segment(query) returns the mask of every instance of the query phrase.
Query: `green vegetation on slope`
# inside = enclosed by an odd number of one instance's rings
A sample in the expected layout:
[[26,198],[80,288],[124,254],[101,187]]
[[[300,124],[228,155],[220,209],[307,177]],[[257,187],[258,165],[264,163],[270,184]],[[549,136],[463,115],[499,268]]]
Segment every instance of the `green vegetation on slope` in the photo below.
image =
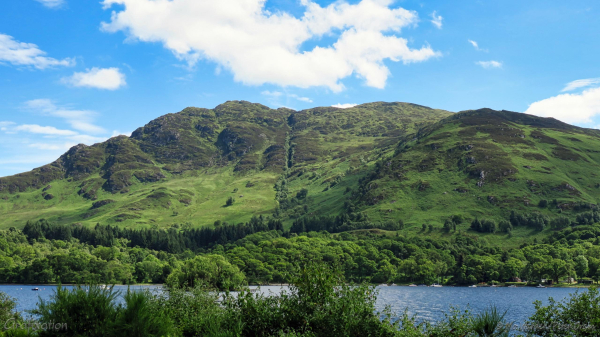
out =
[[408,225],[434,224],[438,226],[451,216],[457,213],[468,219],[479,217],[508,218],[511,211],[524,212],[537,212],[554,217],[559,213],[570,214],[577,213],[580,203],[597,204],[600,199],[600,178],[598,169],[600,162],[600,131],[581,129],[553,120],[504,111],[483,110],[462,112],[421,129],[415,137],[401,142],[394,155],[379,161],[374,171],[362,179],[353,201],[373,220],[402,218]]
[[[415,132],[420,126],[437,121],[451,113],[403,103],[368,103],[350,109],[320,108],[297,112],[287,109],[272,110],[262,105],[234,100],[211,109],[188,108],[178,113],[165,115],[136,130],[131,137],[120,136],[92,146],[77,145],[53,163],[26,173],[0,179],[0,227],[21,226],[26,220],[43,217],[59,223],[114,224],[130,227],[165,227],[175,224],[188,224],[194,227],[211,224],[217,220],[236,222],[248,221],[252,216],[277,212],[284,220],[303,213],[305,207],[279,210],[279,203],[305,187],[309,192],[304,204],[315,211],[340,212],[344,197],[338,188],[355,185],[357,181],[384,152],[389,152],[402,137]],[[276,191],[274,187],[279,182],[285,185],[283,192]],[[229,197],[236,201],[230,207],[224,207]],[[337,184],[338,189],[324,191]]]
[[[600,132],[571,126],[555,120],[506,111],[480,110],[451,113],[406,103],[369,103],[346,109],[327,107],[296,111],[285,109],[273,110],[259,104],[234,100],[210,109],[188,108],[179,113],[165,115],[136,130],[131,137],[117,137],[93,146],[77,145],[55,162],[34,171],[0,179],[0,227],[22,227],[28,220],[44,218],[59,224],[110,225],[131,228],[195,228],[213,225],[217,220],[235,224],[249,221],[254,216],[273,216],[289,228],[300,219],[341,216],[347,223],[372,223],[403,222],[412,234],[422,233],[422,228],[449,226],[466,232],[475,219],[495,221],[507,220],[512,212],[551,219],[564,216],[573,222],[580,213],[595,209],[600,197],[600,178],[597,171],[600,159]],[[551,227],[514,226],[512,232],[480,233],[501,246],[517,246],[532,238],[542,239],[551,233]],[[444,238],[444,232],[428,230],[432,238]],[[450,218],[463,219],[454,224],[449,224]]]

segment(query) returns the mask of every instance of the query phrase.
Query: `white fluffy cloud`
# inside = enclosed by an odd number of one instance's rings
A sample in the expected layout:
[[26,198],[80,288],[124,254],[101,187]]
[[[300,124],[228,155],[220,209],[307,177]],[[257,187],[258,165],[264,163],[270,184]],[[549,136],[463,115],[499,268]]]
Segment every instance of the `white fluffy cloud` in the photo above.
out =
[[440,15],[436,15],[436,11],[434,11],[431,15],[432,18],[431,23],[439,29],[443,28],[442,27],[442,23],[443,17]]
[[593,117],[600,115],[600,88],[590,88],[578,94],[563,94],[539,101],[531,104],[525,113],[531,114],[543,117],[553,117],[567,123],[591,123]]
[[86,72],[75,72],[72,76],[61,79],[65,83],[77,87],[85,87],[109,90],[115,90],[120,88],[126,84],[125,75],[121,72],[119,68],[95,68],[88,69]]
[[348,103],[342,104],[338,103],[331,106],[334,107],[344,109],[351,108],[357,105],[357,104],[352,103]]
[[[44,126],[36,124],[24,124],[18,125],[13,122],[0,122],[0,125],[5,125],[0,128],[5,134],[10,135],[12,140],[17,140],[24,144],[28,147],[43,150],[59,150],[64,151],[77,144],[82,143],[89,145],[106,140],[108,137],[100,137],[83,134],[76,131],[64,129],[59,129],[53,126]],[[36,141],[31,142],[31,138]]]
[[34,124],[23,124],[25,125],[20,125],[12,129],[15,131],[22,131],[31,133],[47,135],[68,136],[74,136],[78,134],[77,132],[70,130],[63,130],[50,126],[42,126]]
[[588,79],[582,79],[573,81],[567,84],[561,91],[564,92],[572,91],[578,89],[590,86],[597,84],[600,84],[600,78],[592,78]]
[[[364,79],[369,86],[383,89],[390,72],[383,60],[407,63],[424,61],[440,54],[427,45],[417,49],[410,49],[407,40],[398,36],[402,28],[416,24],[418,17],[416,13],[402,8],[389,8],[394,0],[363,0],[356,4],[339,1],[325,7],[308,0],[300,0],[306,11],[300,19],[283,12],[272,13],[264,9],[265,0],[231,0],[209,1],[185,0],[104,0],[103,4],[106,9],[118,4],[124,7],[112,12],[111,21],[102,23],[102,30],[109,32],[126,31],[130,37],[147,42],[160,42],[180,59],[193,65],[201,59],[209,60],[232,72],[235,80],[249,85],[273,84],[298,87],[325,86],[336,92],[344,89],[340,80],[354,74]],[[303,50],[304,43],[318,41],[322,36],[335,37],[335,42],[328,46],[317,46],[309,50]]]
[[75,110],[63,107],[56,106],[50,99],[36,99],[25,102],[25,107],[40,113],[50,116],[62,118],[76,130],[88,133],[96,134],[105,132],[106,131],[102,128],[93,124],[96,113],[88,110]]
[[475,63],[486,69],[493,68],[500,68],[502,67],[502,63],[498,61],[490,60],[492,61],[480,61]]
[[18,66],[33,67],[39,69],[44,69],[59,66],[71,66],[75,64],[74,59],[68,58],[62,60],[58,60],[53,58],[47,57],[45,52],[39,49],[37,45],[30,43],[26,43],[17,41],[11,36],[0,33],[0,64],[7,63]]
[[65,2],[64,0],[35,0],[40,3],[46,7],[51,8],[57,8],[62,6],[66,3]]

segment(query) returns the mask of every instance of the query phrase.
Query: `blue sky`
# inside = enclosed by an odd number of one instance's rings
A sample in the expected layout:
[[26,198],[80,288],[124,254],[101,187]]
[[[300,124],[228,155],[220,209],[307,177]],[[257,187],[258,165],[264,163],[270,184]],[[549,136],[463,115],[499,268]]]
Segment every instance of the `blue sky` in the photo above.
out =
[[299,110],[315,106],[346,105],[377,101],[404,101],[454,111],[486,107],[532,113],[586,127],[600,127],[600,19],[600,3],[596,1],[418,1],[364,0],[360,1],[258,0],[115,0],[93,1],[57,0],[2,1],[0,8],[0,176],[16,174],[53,161],[71,146],[78,143],[92,144],[118,134],[127,134],[158,116],[192,106],[211,108],[228,100],[248,100],[275,108],[284,106]]

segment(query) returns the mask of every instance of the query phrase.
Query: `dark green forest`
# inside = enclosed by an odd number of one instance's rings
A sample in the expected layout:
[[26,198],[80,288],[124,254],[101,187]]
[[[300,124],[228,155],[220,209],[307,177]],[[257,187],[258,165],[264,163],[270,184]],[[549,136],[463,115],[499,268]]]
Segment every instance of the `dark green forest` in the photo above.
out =
[[[533,283],[545,278],[557,283],[568,279],[598,281],[600,277],[600,224],[582,224],[572,221],[565,229],[558,225],[551,235],[542,240],[535,239],[516,248],[508,249],[496,246],[474,232],[441,228],[425,228],[423,232],[415,235],[402,229],[402,223],[362,224],[365,228],[336,233],[336,218],[310,218],[295,222],[290,231],[285,231],[277,220],[255,217],[248,223],[233,225],[219,223],[213,228],[191,229],[146,229],[138,230],[99,225],[90,228],[73,225],[57,225],[43,220],[27,223],[23,230],[12,228],[0,231],[0,283],[99,283],[112,284],[163,283],[167,282],[193,285],[195,278],[206,279],[222,288],[233,288],[245,284],[290,283],[299,267],[308,261],[320,261],[342,270],[346,281],[354,283],[432,283],[441,281],[448,284],[465,285],[483,282],[494,283],[513,281],[519,278]],[[226,285],[219,275],[193,275],[195,269],[203,269],[202,264],[226,266],[228,279],[235,274],[235,282]],[[512,219],[506,220],[509,226],[528,217],[513,214]],[[431,238],[431,230],[443,233],[443,238]],[[563,220],[547,220],[550,225]],[[472,223],[493,222],[479,219]],[[592,211],[590,217],[598,214]]]

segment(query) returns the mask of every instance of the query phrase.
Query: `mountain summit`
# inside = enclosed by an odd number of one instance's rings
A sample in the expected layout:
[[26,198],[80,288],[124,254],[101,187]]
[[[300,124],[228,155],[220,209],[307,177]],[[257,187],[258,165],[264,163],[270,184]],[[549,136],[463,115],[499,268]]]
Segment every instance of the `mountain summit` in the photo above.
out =
[[[600,131],[575,127],[555,120],[512,112],[483,109],[453,113],[413,104],[376,102],[345,109],[322,107],[299,111],[284,108],[276,109],[244,101],[229,101],[212,109],[190,108],[160,117],[135,130],[130,137],[119,136],[91,146],[76,145],[52,163],[25,173],[0,179],[0,227],[22,227],[26,220],[44,218],[61,223],[108,224],[148,227],[179,225],[198,226],[211,224],[217,220],[238,223],[256,215],[273,215],[288,221],[304,216],[336,215],[349,212],[360,213],[372,220],[401,219],[409,224],[440,223],[455,212],[471,216],[503,216],[514,210],[533,208],[541,212],[567,211],[580,203],[597,203],[600,196],[600,181],[597,170],[600,159]],[[540,200],[556,200],[556,208],[536,208]]]

